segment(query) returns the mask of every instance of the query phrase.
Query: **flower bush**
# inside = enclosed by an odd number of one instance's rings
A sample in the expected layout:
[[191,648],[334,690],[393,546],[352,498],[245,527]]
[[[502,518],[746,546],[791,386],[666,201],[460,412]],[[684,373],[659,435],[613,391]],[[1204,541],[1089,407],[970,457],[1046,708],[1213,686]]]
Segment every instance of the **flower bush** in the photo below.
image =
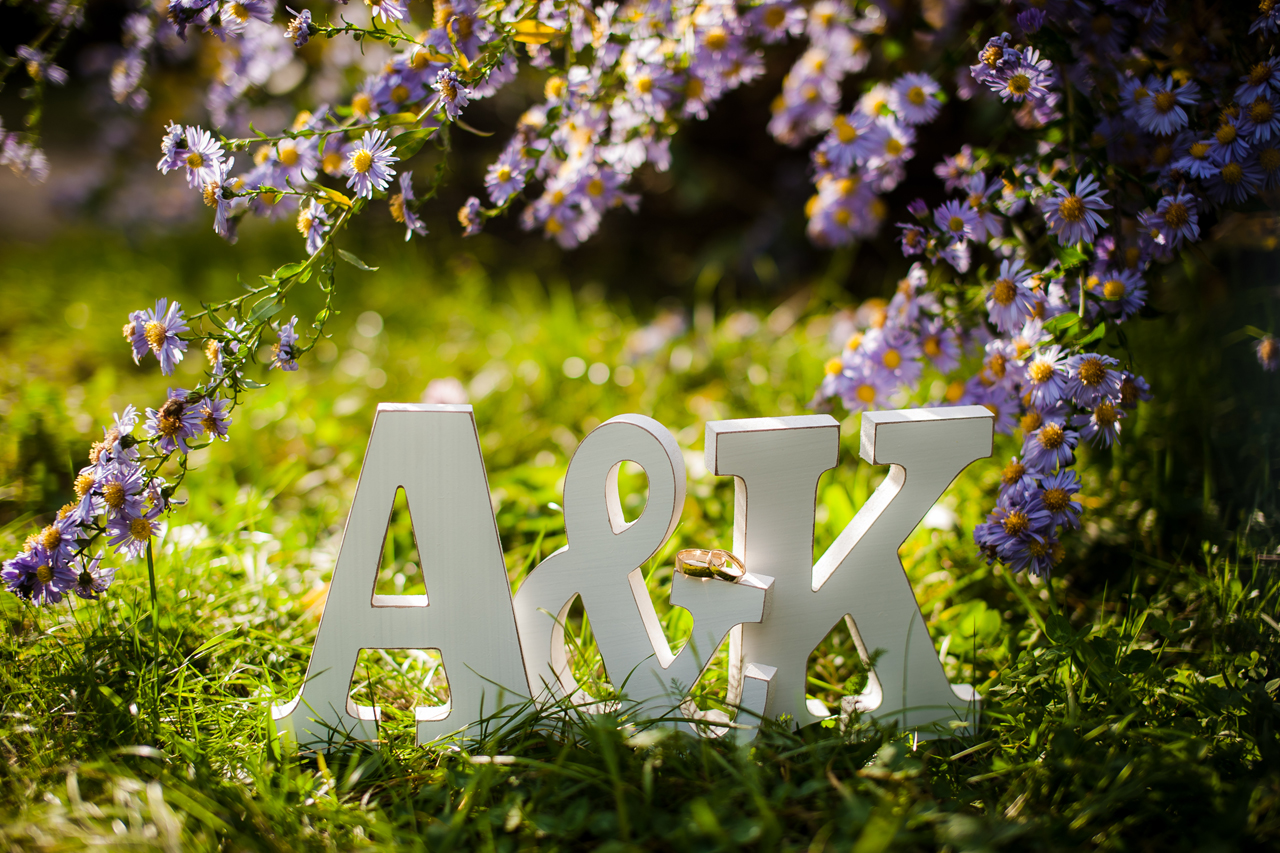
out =
[[[427,145],[447,154],[478,130],[466,123],[468,108],[525,74],[542,74],[544,98],[521,115],[508,142],[457,215],[464,235],[507,213],[567,250],[586,242],[618,208],[637,209],[636,173],[670,168],[672,138],[686,121],[704,119],[727,93],[763,77],[769,52],[795,55],[772,107],[767,131],[782,145],[808,148],[813,192],[805,207],[808,237],[820,247],[841,247],[899,228],[901,253],[915,262],[893,296],[837,321],[841,351],[831,358],[812,406],[856,411],[905,403],[986,405],[1001,433],[1023,432],[1023,451],[1005,466],[996,507],[973,535],[988,559],[1047,577],[1063,554],[1060,537],[1082,525],[1075,448],[1119,442],[1123,421],[1151,392],[1134,365],[1102,351],[1125,352],[1124,325],[1145,312],[1149,287],[1225,213],[1273,202],[1280,179],[1280,65],[1271,42],[1280,27],[1278,5],[1166,0],[1057,0],[910,4],[864,0],[729,2],[437,2],[429,11],[400,0],[288,8],[266,0],[174,0],[138,6],[124,19],[110,72],[109,89],[119,111],[153,111],[148,93],[194,52],[208,57],[207,126],[167,123],[157,169],[200,196],[219,235],[231,242],[245,217],[296,217],[301,259],[278,268],[237,297],[188,314],[168,300],[129,315],[123,334],[137,362],[154,356],[166,377],[195,345],[209,361],[205,379],[193,389],[175,388],[142,418],[132,405],[116,417],[75,482],[77,498],[3,567],[9,590],[40,604],[100,595],[114,575],[101,565],[103,546],[151,561],[150,543],[195,447],[228,437],[241,396],[259,387],[254,366],[293,371],[324,333],[331,302],[301,331],[298,316],[283,322],[290,289],[315,282],[331,300],[337,260],[373,269],[337,243],[354,218],[382,206],[411,238],[428,236],[420,212],[434,202],[448,170],[415,179],[413,160]],[[58,54],[86,18],[78,0],[31,3],[45,27],[0,70],[0,82],[26,75],[24,130],[0,130],[0,160],[38,182],[49,173],[39,136],[46,88],[68,82]],[[921,134],[946,111],[994,112],[999,119],[933,167],[942,201],[896,203]],[[1270,332],[1249,326],[1261,368],[1275,371],[1280,350]],[[266,104],[297,115],[266,131],[249,121]],[[310,83],[304,90],[275,93],[277,75],[295,67]]]

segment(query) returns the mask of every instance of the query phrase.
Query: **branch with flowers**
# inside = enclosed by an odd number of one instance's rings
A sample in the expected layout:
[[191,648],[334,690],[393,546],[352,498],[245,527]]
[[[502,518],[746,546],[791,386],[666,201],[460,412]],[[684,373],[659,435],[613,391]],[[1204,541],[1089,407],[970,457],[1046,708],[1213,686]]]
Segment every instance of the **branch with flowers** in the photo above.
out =
[[[204,48],[218,61],[205,95],[209,127],[168,122],[157,169],[183,179],[211,211],[214,231],[232,243],[244,218],[295,216],[306,257],[276,270],[243,295],[189,315],[165,300],[130,317],[124,331],[137,361],[154,355],[166,376],[195,344],[210,360],[205,380],[192,390],[175,389],[143,420],[132,406],[118,416],[75,483],[78,498],[4,566],[9,589],[39,604],[55,603],[70,592],[94,598],[112,581],[96,543],[133,557],[147,550],[196,443],[227,439],[231,413],[259,383],[246,376],[262,343],[276,339],[269,369],[294,370],[331,318],[336,261],[373,269],[337,244],[348,224],[383,200],[408,240],[427,233],[419,212],[434,200],[447,171],[442,164],[417,189],[410,163],[429,143],[447,160],[458,130],[475,134],[463,111],[514,81],[522,61],[545,76],[542,101],[527,109],[483,179],[485,201],[472,195],[457,213],[466,236],[520,205],[519,223],[570,250],[592,237],[610,212],[640,204],[628,187],[639,169],[668,170],[672,136],[688,121],[704,119],[725,95],[764,76],[766,52],[790,43],[798,52],[774,102],[767,130],[781,145],[810,147],[813,194],[804,208],[809,239],[824,248],[873,239],[891,219],[891,195],[906,179],[923,132],[946,112],[1003,110],[983,143],[962,145],[933,168],[945,201],[913,201],[897,216],[903,258],[915,261],[891,300],[837,321],[841,346],[812,404],[854,411],[904,403],[977,403],[993,410],[999,432],[1023,431],[1023,450],[1006,465],[997,505],[974,537],[989,559],[1047,576],[1062,554],[1061,537],[1082,524],[1074,453],[1082,441],[1108,447],[1118,441],[1124,419],[1151,390],[1124,354],[1124,325],[1144,313],[1152,277],[1200,238],[1223,212],[1274,203],[1280,172],[1280,63],[1269,41],[1280,28],[1277,5],[1211,4],[1221,40],[1177,27],[1196,4],[1167,0],[953,2],[934,9],[865,0],[752,0],[748,2],[435,2],[429,20],[416,20],[405,0],[283,10],[271,0],[172,0],[163,8],[141,2],[124,20],[110,91],[124,113],[148,110],[147,81],[174,59]],[[38,142],[42,85],[67,80],[52,56],[84,17],[75,0],[34,3],[46,26],[1,73],[23,66],[31,81],[27,130],[3,133],[0,159],[36,180],[48,172]],[[262,133],[247,120],[249,108],[273,102],[268,80],[297,61],[319,79],[363,78],[339,106],[313,101],[286,127]],[[291,289],[315,280],[327,296],[307,341],[283,317]],[[1250,328],[1262,367],[1274,371],[1280,352],[1271,331]]]

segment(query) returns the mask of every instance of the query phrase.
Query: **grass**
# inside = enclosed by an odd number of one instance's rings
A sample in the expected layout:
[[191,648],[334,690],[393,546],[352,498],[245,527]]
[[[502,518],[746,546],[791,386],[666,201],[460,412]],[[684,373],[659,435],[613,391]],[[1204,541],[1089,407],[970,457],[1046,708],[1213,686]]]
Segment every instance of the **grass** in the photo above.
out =
[[[1145,529],[1145,451],[1164,422],[1155,406],[1142,410],[1124,453],[1086,458],[1094,531],[1081,536],[1053,589],[981,564],[966,536],[990,502],[1000,462],[975,463],[942,498],[945,511],[914,532],[900,553],[950,678],[976,684],[987,703],[975,734],[923,743],[865,720],[795,732],[768,723],[756,743],[738,746],[664,733],[637,719],[524,713],[462,749],[413,747],[410,706],[444,698],[448,663],[426,653],[364,653],[352,689],[356,700],[385,706],[381,744],[357,744],[323,758],[283,756],[269,729],[267,706],[294,693],[303,674],[376,402],[418,400],[429,380],[454,376],[471,391],[511,583],[564,542],[559,489],[575,444],[599,422],[624,411],[647,412],[671,428],[690,462],[689,497],[679,531],[646,576],[669,637],[679,644],[689,631],[685,612],[667,604],[674,548],[729,545],[733,489],[697,466],[706,419],[802,413],[826,358],[829,305],[815,299],[720,315],[699,304],[686,331],[646,352],[654,327],[592,289],[497,274],[466,255],[415,263],[397,256],[376,275],[347,269],[332,339],[300,373],[279,376],[235,413],[230,442],[199,452],[156,555],[160,622],[153,626],[145,562],[125,565],[107,601],[39,611],[0,596],[0,840],[8,849],[149,848],[196,850],[498,849],[884,850],[889,849],[1233,849],[1275,845],[1280,837],[1280,748],[1276,694],[1280,681],[1279,583],[1273,571],[1227,543],[1190,544]],[[232,286],[236,270],[174,245],[128,247],[90,233],[71,246],[3,249],[5,316],[0,319],[0,547],[12,553],[35,521],[68,499],[72,474],[110,411],[162,397],[163,377],[133,365],[117,333],[124,312],[165,294],[189,303]],[[841,466],[820,481],[815,553],[823,551],[884,474],[856,460],[856,417],[842,426]],[[831,703],[866,679],[847,633],[836,626],[810,659],[811,693]],[[392,519],[378,592],[416,592],[422,583],[410,522],[400,514]],[[572,619],[578,680],[609,691],[586,619]],[[273,238],[245,236],[236,268],[264,268],[281,260]],[[643,477],[623,472],[628,513],[643,505]],[[696,687],[703,705],[714,705],[724,686],[713,677]],[[191,380],[202,367],[194,351],[175,380]],[[565,376],[570,358],[582,358],[585,376]],[[590,379],[593,364],[610,368],[604,382]]]

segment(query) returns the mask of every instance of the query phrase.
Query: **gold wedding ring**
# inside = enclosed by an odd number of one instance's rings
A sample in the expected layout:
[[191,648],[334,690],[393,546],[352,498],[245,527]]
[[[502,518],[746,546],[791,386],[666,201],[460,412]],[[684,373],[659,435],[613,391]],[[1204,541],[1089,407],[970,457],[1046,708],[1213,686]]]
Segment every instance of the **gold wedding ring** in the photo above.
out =
[[731,552],[723,549],[684,549],[676,553],[676,569],[687,576],[702,578],[715,578],[735,582],[739,581],[745,574],[745,568],[741,560]]

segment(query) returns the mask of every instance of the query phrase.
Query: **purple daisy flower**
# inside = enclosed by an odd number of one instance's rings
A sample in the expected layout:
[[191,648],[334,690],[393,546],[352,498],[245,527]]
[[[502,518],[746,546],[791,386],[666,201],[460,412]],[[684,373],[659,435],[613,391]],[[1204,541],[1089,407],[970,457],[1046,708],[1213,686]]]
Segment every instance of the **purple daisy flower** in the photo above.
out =
[[312,23],[312,14],[310,10],[305,8],[299,12],[287,7],[285,8],[294,16],[286,27],[286,37],[293,39],[295,48],[302,48],[318,30]]
[[169,304],[166,298],[160,298],[154,308],[131,313],[126,329],[130,331],[135,363],[140,363],[140,358],[149,351],[155,355],[160,363],[162,375],[172,375],[177,364],[182,362],[188,343],[178,338],[177,334],[189,331],[179,303]]
[[161,531],[161,525],[157,518],[163,511],[162,505],[154,504],[143,515],[129,519],[117,518],[108,522],[107,529],[108,543],[120,553],[132,558],[140,556],[145,550],[151,539]]
[[947,191],[958,189],[967,185],[975,167],[974,159],[970,146],[964,145],[956,156],[944,156],[943,161],[934,166],[934,174],[943,181]]
[[1164,196],[1158,204],[1154,212],[1141,216],[1141,224],[1150,230],[1157,243],[1176,249],[1184,242],[1194,242],[1199,238],[1197,199],[1189,193],[1179,190],[1176,194]]
[[1255,353],[1261,367],[1267,372],[1275,372],[1280,365],[1280,343],[1272,334],[1265,334],[1258,342],[1255,347]]
[[464,227],[463,236],[473,236],[479,233],[483,225],[483,218],[481,214],[481,203],[477,197],[473,196],[468,198],[458,212],[458,221]]
[[872,116],[858,107],[846,115],[837,115],[832,121],[831,129],[815,151],[815,156],[825,157],[831,167],[839,171],[847,172],[857,165],[864,164],[882,153],[890,137],[888,130]]
[[1120,322],[1126,321],[1145,306],[1147,293],[1145,282],[1141,274],[1135,270],[1123,270],[1121,271],[1105,271],[1099,278],[1099,289],[1104,300],[1103,307],[1108,313],[1115,315]]
[[1013,456],[1001,472],[1000,499],[1005,506],[1023,502],[1037,489],[1037,483],[1032,473],[1028,471],[1025,465],[1020,462],[1018,456]]
[[1024,500],[1011,500],[1002,497],[989,515],[987,522],[975,528],[975,539],[980,538],[980,544],[993,551],[1002,558],[1029,539],[1041,539],[1053,528],[1049,512]]
[[1210,140],[1209,159],[1220,166],[1232,161],[1238,161],[1246,157],[1251,147],[1247,134],[1241,134],[1241,119],[1234,115],[1224,113],[1220,124]]
[[1030,404],[1039,409],[1046,409],[1058,403],[1065,394],[1067,385],[1067,375],[1063,367],[1063,357],[1061,347],[1054,345],[1040,350],[1028,366],[1026,383]]
[[1121,378],[1120,405],[1126,409],[1134,409],[1138,402],[1150,401],[1153,397],[1149,384],[1144,378],[1127,371],[1122,371]]
[[325,232],[329,222],[329,216],[322,205],[318,203],[313,199],[308,199],[305,203],[300,206],[297,222],[297,229],[304,237],[306,250],[309,255],[315,255],[323,245]]
[[76,580],[72,590],[81,599],[95,600],[113,584],[117,569],[101,567],[102,555],[98,554],[89,560],[79,559],[71,564],[72,571],[76,573]]
[[166,132],[161,144],[162,152],[162,157],[156,168],[166,175],[169,171],[185,167],[187,154],[185,131],[182,125],[170,121],[166,128]]
[[[1264,96],[1271,91],[1280,92],[1280,56],[1273,56],[1254,65],[1248,74],[1240,78],[1241,83],[1235,92],[1235,101],[1239,104],[1250,103],[1260,96]],[[1280,12],[1279,4],[1276,12]]]
[[228,440],[228,428],[232,421],[228,414],[229,410],[230,400],[218,398],[205,397],[198,403],[194,407],[203,428],[211,437],[218,438],[224,441]]
[[1193,81],[1178,87],[1171,76],[1165,81],[1153,80],[1146,98],[1139,103],[1134,117],[1143,130],[1161,135],[1169,135],[1187,127],[1188,117],[1183,107],[1193,107],[1199,100],[1199,86]]
[[928,245],[928,234],[921,226],[910,223],[897,223],[898,227],[902,229],[899,240],[902,253],[908,257],[924,253]]
[[[241,346],[240,333],[248,327],[237,320],[231,319],[226,322],[227,340],[223,341],[213,338],[209,339],[206,345],[205,352],[211,366],[211,372],[213,376],[222,376],[225,370],[224,363],[225,355],[237,355]],[[239,376],[239,370],[235,373]]]
[[297,342],[299,338],[294,328],[298,318],[295,316],[289,321],[278,328],[278,342],[272,346],[273,359],[268,369],[278,368],[286,372],[298,370],[297,355]]
[[1229,160],[1222,163],[1219,171],[1206,181],[1206,191],[1212,201],[1218,204],[1241,204],[1257,192],[1266,179],[1256,156],[1241,160]]
[[1004,561],[1010,570],[1016,572],[1027,570],[1042,578],[1049,577],[1056,562],[1061,547],[1056,537],[1050,534],[1023,537],[1011,543],[1002,555]]
[[392,217],[398,222],[403,223],[406,227],[405,241],[409,241],[414,233],[425,235],[428,230],[409,204],[415,200],[413,193],[411,181],[412,177],[412,171],[405,171],[399,177],[399,185],[401,192],[391,197],[389,204]]
[[1046,510],[1050,516],[1054,525],[1059,525],[1071,529],[1079,529],[1082,507],[1072,499],[1080,490],[1082,486],[1076,471],[1072,469],[1065,469],[1041,479],[1040,488],[1033,493],[1031,503]]
[[1110,209],[1111,205],[1101,199],[1107,190],[1098,189],[1098,183],[1092,175],[1085,175],[1078,178],[1074,193],[1055,181],[1053,194],[1044,198],[1040,203],[1049,229],[1058,236],[1061,245],[1071,245],[1081,242],[1091,242],[1099,230],[1105,228],[1106,222],[1094,211]]
[[1253,144],[1267,141],[1275,134],[1280,134],[1280,104],[1275,93],[1270,93],[1266,96],[1259,96],[1243,109],[1242,119],[1239,125],[1239,132],[1250,139]]
[[363,138],[348,148],[345,172],[349,176],[347,187],[353,189],[359,197],[372,198],[375,190],[385,190],[395,173],[391,165],[400,159],[394,155],[395,148],[389,145],[387,133],[383,130],[367,131]]
[[211,181],[220,180],[221,167],[225,154],[220,143],[210,133],[197,126],[187,126],[185,135],[187,144],[182,164],[187,170],[188,185],[194,189],[203,189],[204,185]]
[[184,454],[189,452],[188,441],[200,436],[204,430],[196,407],[186,402],[188,391],[180,388],[169,388],[168,399],[159,410],[147,408],[147,420],[143,426],[150,438],[159,437],[158,448],[166,453],[178,450]]
[[108,518],[125,517],[136,517],[142,514],[144,507],[144,481],[142,469],[134,463],[118,462],[103,467],[96,473],[92,493],[95,494],[100,504],[98,511],[107,513]]
[[898,78],[892,85],[890,90],[889,105],[902,121],[910,126],[928,123],[936,117],[941,105],[937,97],[940,87],[929,75],[921,73],[907,73]]
[[1025,437],[1023,449],[1024,463],[1030,471],[1039,474],[1048,474],[1059,468],[1069,466],[1075,457],[1073,452],[1079,441],[1079,434],[1066,428],[1055,420],[1049,420]]
[[986,303],[991,321],[1002,334],[1011,334],[1021,327],[1034,312],[1037,301],[1036,294],[1025,284],[1031,276],[1031,271],[1025,268],[1022,259],[1006,259],[1001,262],[999,275],[988,293]]
[[1096,353],[1081,353],[1068,358],[1066,364],[1068,379],[1065,392],[1079,407],[1086,409],[1092,408],[1102,401],[1119,397],[1122,378],[1120,371],[1113,369],[1119,362],[1113,357]]
[[1218,173],[1219,168],[1209,155],[1212,149],[1211,143],[1204,141],[1198,141],[1190,144],[1185,155],[1175,160],[1171,165],[1172,171],[1185,173],[1191,177],[1199,179],[1209,179]]
[[921,325],[920,344],[921,352],[931,363],[935,369],[944,374],[954,369],[959,363],[961,351],[958,335],[955,330],[948,327],[941,319],[936,318],[924,321]]
[[1026,101],[1037,102],[1046,100],[1050,95],[1049,88],[1054,82],[1052,63],[1047,59],[1041,60],[1037,50],[1029,48],[1019,55],[1019,60],[1007,65],[1003,72],[995,74],[987,83],[988,87],[999,94],[1002,100],[1006,102],[1011,100],[1017,103]]
[[934,211],[934,219],[939,228],[954,240],[975,239],[977,234],[982,227],[976,212],[964,202],[955,200],[945,202]]
[[459,116],[463,107],[467,105],[472,94],[471,90],[464,85],[457,74],[447,69],[441,69],[438,73],[432,88],[439,93],[439,99],[445,110],[446,114],[450,120],[456,120]]
[[1118,442],[1121,427],[1119,422],[1126,414],[1123,409],[1118,408],[1111,400],[1103,400],[1094,406],[1091,412],[1074,416],[1072,422],[1074,426],[1079,427],[1083,439],[1099,446],[1109,447],[1114,442]]
[[491,164],[486,172],[485,183],[490,199],[494,205],[502,205],[513,195],[521,191],[525,186],[527,173],[532,163],[518,150],[507,148],[495,163]]
[[406,2],[402,0],[368,0],[371,10],[371,17],[381,17],[385,23],[397,22],[407,20],[409,15]]
[[214,208],[215,212],[214,231],[221,237],[235,243],[234,229],[229,225],[228,218],[234,197],[227,186],[227,181],[230,170],[234,164],[234,159],[230,159],[219,166],[217,177],[204,185],[202,189],[202,197],[206,206]]
[[38,545],[26,550],[14,558],[6,562],[0,576],[12,592],[39,605],[59,604],[66,592],[74,586],[76,575],[65,560],[58,559]]

